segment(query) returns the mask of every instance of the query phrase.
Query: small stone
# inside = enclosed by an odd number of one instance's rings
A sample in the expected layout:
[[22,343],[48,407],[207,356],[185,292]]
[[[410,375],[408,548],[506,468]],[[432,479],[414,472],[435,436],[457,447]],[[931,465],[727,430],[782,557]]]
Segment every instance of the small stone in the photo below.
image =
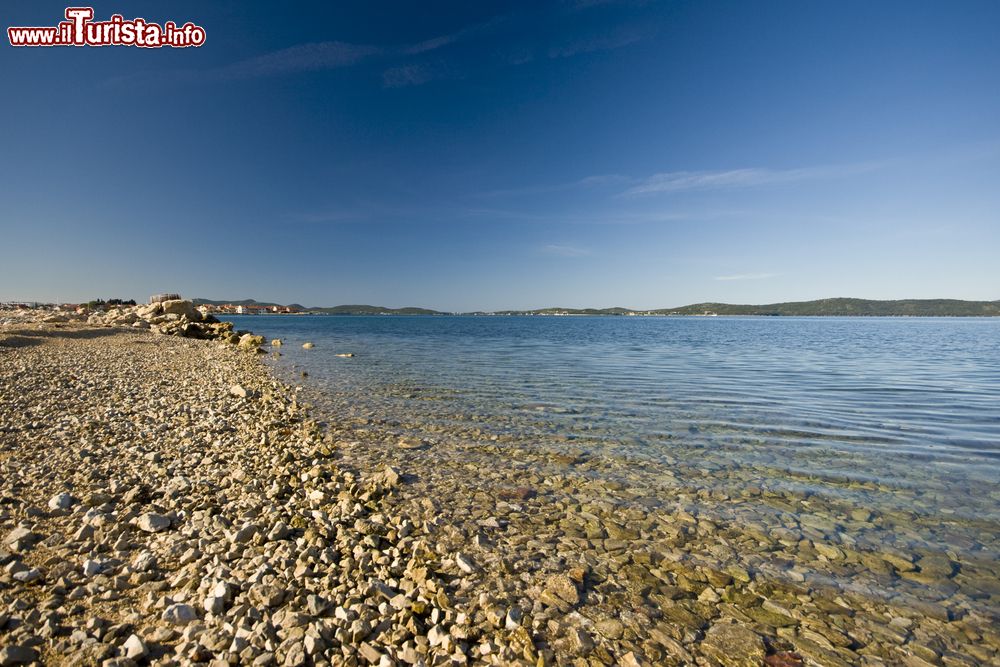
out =
[[308,655],[315,655],[323,651],[324,647],[324,643],[322,639],[317,638],[307,634],[303,641],[303,647]]
[[833,545],[822,542],[814,542],[813,546],[818,553],[830,560],[844,559],[845,555],[843,551]]
[[399,439],[397,445],[400,449],[409,450],[418,450],[426,448],[429,444],[427,442],[419,438],[413,437],[404,437]]
[[537,493],[535,490],[529,487],[522,486],[511,489],[504,489],[498,492],[498,496],[502,499],[507,500],[514,500],[525,501],[535,497]]
[[244,387],[238,384],[235,384],[230,387],[230,395],[240,398],[246,398],[249,394],[248,390]]
[[140,530],[151,533],[157,533],[167,530],[171,525],[171,521],[169,517],[163,515],[152,513],[147,513],[140,516],[137,520],[137,525]]
[[191,605],[185,604],[172,604],[166,608],[162,615],[162,619],[167,622],[177,625],[186,625],[191,622],[197,620],[198,616],[196,611]]
[[432,647],[441,646],[447,648],[448,644],[450,641],[450,634],[440,625],[435,625],[427,632],[427,639]]
[[148,648],[141,638],[135,634],[131,634],[121,647],[124,653],[126,658],[134,660],[144,657],[148,654]]
[[225,611],[225,599],[222,597],[213,595],[208,597],[204,600],[203,607],[207,613],[218,615]]
[[307,342],[302,345],[303,349],[313,349],[315,345],[311,342]]
[[697,599],[702,602],[713,604],[718,603],[721,599],[720,597],[712,587],[708,586],[702,590]]
[[575,605],[579,603],[580,599],[579,592],[575,583],[568,576],[561,574],[556,574],[549,577],[544,589],[570,605]]
[[744,625],[719,621],[712,625],[706,633],[700,648],[710,657],[728,667],[759,667],[763,662],[766,652],[764,643],[761,637]]
[[455,558],[455,562],[462,571],[468,574],[476,573],[477,567],[470,557],[461,553],[456,553]]
[[238,347],[250,350],[255,350],[264,344],[264,337],[247,333],[241,336],[238,340]]
[[273,339],[271,342],[271,346],[275,347],[279,347],[283,345],[283,343],[281,339]]
[[106,565],[102,562],[89,559],[84,561],[83,566],[83,572],[84,576],[91,577],[95,576],[103,571],[105,566]]
[[398,486],[400,482],[401,477],[397,471],[390,466],[386,466],[376,477],[376,481],[377,481],[391,488]]
[[766,667],[802,667],[803,663],[802,657],[795,653],[787,651],[781,651],[766,657],[764,663]]
[[87,541],[93,538],[94,534],[94,528],[87,523],[79,528],[73,536],[73,541],[80,542]]
[[25,569],[17,572],[12,575],[14,580],[23,583],[28,584],[36,582],[43,578],[42,574],[37,568],[31,568],[29,569]]
[[69,494],[64,492],[52,497],[48,503],[48,507],[52,510],[66,510],[71,508],[75,502],[75,499]]
[[232,543],[241,544],[249,543],[258,530],[256,525],[252,524],[247,524],[237,531],[233,536]]
[[26,528],[18,527],[9,532],[4,539],[4,543],[10,545],[20,544],[18,545],[28,546],[32,545],[40,540],[41,536]]
[[283,540],[290,536],[291,530],[284,522],[278,521],[272,528],[267,535],[267,539],[272,542],[275,541]]
[[133,561],[132,566],[133,570],[140,572],[146,572],[154,569],[157,565],[157,558],[151,551],[144,551],[139,553]]
[[264,584],[256,586],[250,590],[250,598],[258,602],[264,606],[271,608],[279,606],[285,598],[287,592],[282,588],[272,584]]
[[324,614],[329,607],[329,603],[319,596],[314,594],[311,594],[307,597],[306,604],[307,611],[314,616],[320,616]]
[[381,659],[383,654],[368,642],[363,642],[360,647],[359,650],[361,654],[368,662],[373,664],[378,663]]
[[623,667],[642,667],[643,664],[634,652],[630,651],[621,657],[619,664]]
[[221,598],[225,601],[231,601],[233,594],[232,586],[228,583],[224,581],[220,581],[213,587],[212,592],[213,596]]
[[28,664],[38,660],[38,655],[37,651],[29,646],[15,645],[10,645],[0,649],[0,667],[7,667],[15,665]]
[[582,655],[588,655],[595,647],[595,643],[589,634],[585,631],[581,629],[571,629],[569,635],[570,645],[575,653]]
[[596,630],[603,636],[609,639],[614,640],[620,639],[624,634],[624,625],[617,619],[603,619],[595,624]]

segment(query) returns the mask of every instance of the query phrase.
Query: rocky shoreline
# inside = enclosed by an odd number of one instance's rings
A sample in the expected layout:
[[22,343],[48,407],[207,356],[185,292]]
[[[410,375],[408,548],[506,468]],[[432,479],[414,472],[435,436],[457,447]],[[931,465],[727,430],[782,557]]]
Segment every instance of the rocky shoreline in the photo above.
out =
[[[545,472],[543,461],[515,461],[505,470],[470,469],[463,461],[425,463],[430,440],[391,440],[368,423],[317,423],[293,388],[275,379],[254,353],[264,340],[189,312],[123,309],[83,322],[21,318],[0,327],[0,664],[301,664],[830,665],[969,665],[998,663],[997,616],[964,601],[914,606],[911,600],[880,600],[769,575],[763,554],[775,555],[787,535],[753,534],[753,526],[725,525],[696,510],[647,510],[610,501],[629,497],[629,490]],[[975,566],[889,551],[865,565],[887,576],[961,577]],[[835,573],[861,557],[816,537],[806,550]],[[704,493],[692,500],[705,507],[739,500]],[[563,463],[586,468],[585,455]]]

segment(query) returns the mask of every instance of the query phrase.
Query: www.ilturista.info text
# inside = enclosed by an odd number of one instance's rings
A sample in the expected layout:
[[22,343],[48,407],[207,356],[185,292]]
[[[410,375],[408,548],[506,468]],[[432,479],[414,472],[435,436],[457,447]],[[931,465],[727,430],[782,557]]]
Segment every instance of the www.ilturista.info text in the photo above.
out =
[[15,47],[22,46],[34,47],[49,46],[133,46],[147,48],[174,47],[199,47],[205,43],[206,33],[204,28],[189,22],[181,26],[170,20],[161,25],[138,18],[127,20],[117,14],[111,16],[108,21],[93,21],[94,9],[89,7],[70,7],[65,10],[66,21],[61,21],[56,27],[11,27],[7,29],[10,44]]

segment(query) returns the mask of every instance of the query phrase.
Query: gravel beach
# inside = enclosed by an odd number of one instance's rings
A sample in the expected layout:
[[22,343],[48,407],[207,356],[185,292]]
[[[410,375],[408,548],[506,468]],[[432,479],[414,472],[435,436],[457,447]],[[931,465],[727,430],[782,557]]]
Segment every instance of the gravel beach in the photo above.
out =
[[[644,665],[998,665],[996,563],[956,563],[947,556],[859,552],[815,538],[829,528],[817,520],[806,543],[757,524],[731,525],[686,511],[624,509],[606,498],[628,496],[628,489],[579,477],[546,473],[550,459],[501,460],[501,448],[484,452],[499,463],[491,470],[428,455],[429,440],[388,441],[374,428],[351,422],[320,424],[298,400],[298,390],[274,378],[251,345],[185,338],[128,327],[23,320],[0,327],[0,664],[402,665],[487,664]],[[810,572],[913,579],[916,586],[953,580],[952,590],[935,602],[883,598],[769,574],[768,566],[779,560],[793,573],[802,559],[812,559]],[[705,493],[696,499],[707,508],[739,500]],[[964,577],[976,577],[978,597],[958,594]],[[561,465],[586,469],[586,456],[562,456]]]

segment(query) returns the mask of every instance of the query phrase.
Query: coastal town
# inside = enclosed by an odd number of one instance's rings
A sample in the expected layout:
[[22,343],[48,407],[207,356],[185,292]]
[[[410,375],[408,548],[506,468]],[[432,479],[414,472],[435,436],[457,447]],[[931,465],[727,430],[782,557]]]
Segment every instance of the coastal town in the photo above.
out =
[[[49,303],[25,301],[11,302],[0,302],[0,310],[45,310],[57,313],[67,313],[82,314],[121,305],[132,306],[136,305],[134,300],[111,299],[107,301],[100,300],[84,303]],[[204,303],[197,306],[197,310],[206,315],[260,315],[283,314],[302,314],[304,310],[295,306],[287,306],[266,304],[254,305],[225,303],[219,304],[212,304]],[[163,295],[155,295],[149,299],[149,303],[156,303],[167,299],[157,298]],[[179,300],[179,295],[166,295]]]

